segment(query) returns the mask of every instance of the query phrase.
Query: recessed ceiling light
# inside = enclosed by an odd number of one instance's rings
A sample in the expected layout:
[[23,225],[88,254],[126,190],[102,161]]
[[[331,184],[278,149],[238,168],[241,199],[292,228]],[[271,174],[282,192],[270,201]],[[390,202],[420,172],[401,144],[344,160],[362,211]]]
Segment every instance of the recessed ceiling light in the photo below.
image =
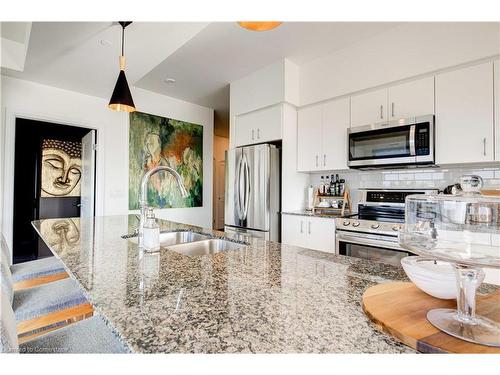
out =
[[173,78],[167,78],[163,81],[168,84],[172,84],[176,82],[177,81]]
[[104,46],[108,47],[112,45],[112,42],[108,40],[104,39],[102,39],[101,41],[100,39],[100,44]]

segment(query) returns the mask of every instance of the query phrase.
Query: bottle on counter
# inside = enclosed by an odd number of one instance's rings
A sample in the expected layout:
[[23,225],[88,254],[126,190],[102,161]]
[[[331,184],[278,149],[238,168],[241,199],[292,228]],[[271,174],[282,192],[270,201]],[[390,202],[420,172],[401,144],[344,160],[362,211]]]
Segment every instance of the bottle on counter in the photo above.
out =
[[160,231],[159,226],[156,222],[155,216],[152,208],[148,208],[148,211],[146,217],[146,221],[144,225],[143,235],[144,237],[144,251],[158,251],[160,248]]
[[318,187],[318,194],[320,195],[324,195],[324,176],[321,176],[320,183]]
[[340,175],[336,174],[335,179],[335,194],[336,196],[340,196],[341,195],[340,190],[340,181],[339,176]]
[[339,196],[343,196],[345,192],[345,179],[340,179],[340,184],[339,182],[340,188],[340,192]]
[[334,176],[332,173],[330,180],[330,194],[331,196],[335,196],[335,183]]

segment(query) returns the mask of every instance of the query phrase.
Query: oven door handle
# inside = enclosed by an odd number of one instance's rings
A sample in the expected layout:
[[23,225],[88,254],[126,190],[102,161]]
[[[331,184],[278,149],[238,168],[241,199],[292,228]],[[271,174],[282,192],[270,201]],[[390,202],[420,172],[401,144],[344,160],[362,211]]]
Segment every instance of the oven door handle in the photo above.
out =
[[415,144],[416,140],[416,125],[412,125],[410,126],[409,141],[410,155],[412,156],[416,156],[416,148]]
[[351,243],[390,249],[406,252],[408,252],[399,246],[398,241],[390,241],[382,239],[381,240],[381,236],[371,235],[353,235],[342,232],[342,234],[338,230],[336,234],[338,242],[342,241]]

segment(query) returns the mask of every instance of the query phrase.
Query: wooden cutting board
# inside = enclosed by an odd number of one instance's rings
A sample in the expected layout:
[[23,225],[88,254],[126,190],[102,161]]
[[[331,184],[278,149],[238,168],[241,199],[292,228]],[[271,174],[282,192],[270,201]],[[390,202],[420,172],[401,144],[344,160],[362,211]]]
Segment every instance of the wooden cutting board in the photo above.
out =
[[[500,353],[500,348],[474,344],[451,336],[437,329],[427,321],[426,315],[429,310],[435,308],[456,308],[456,300],[443,300],[432,297],[423,292],[410,282],[393,282],[376,285],[366,290],[363,296],[363,308],[368,317],[373,321],[380,330],[390,334],[405,344],[421,352],[428,353]],[[477,314],[487,317],[500,323],[500,290],[495,293],[485,296],[477,296]]]

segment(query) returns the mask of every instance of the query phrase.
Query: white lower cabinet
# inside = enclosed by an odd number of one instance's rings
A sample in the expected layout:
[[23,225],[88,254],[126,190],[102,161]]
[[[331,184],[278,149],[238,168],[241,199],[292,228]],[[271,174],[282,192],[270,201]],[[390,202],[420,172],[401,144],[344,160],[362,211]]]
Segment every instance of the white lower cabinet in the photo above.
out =
[[282,217],[282,242],[285,244],[303,247],[326,252],[335,253],[335,224],[334,219],[294,215],[288,215],[284,214]]

